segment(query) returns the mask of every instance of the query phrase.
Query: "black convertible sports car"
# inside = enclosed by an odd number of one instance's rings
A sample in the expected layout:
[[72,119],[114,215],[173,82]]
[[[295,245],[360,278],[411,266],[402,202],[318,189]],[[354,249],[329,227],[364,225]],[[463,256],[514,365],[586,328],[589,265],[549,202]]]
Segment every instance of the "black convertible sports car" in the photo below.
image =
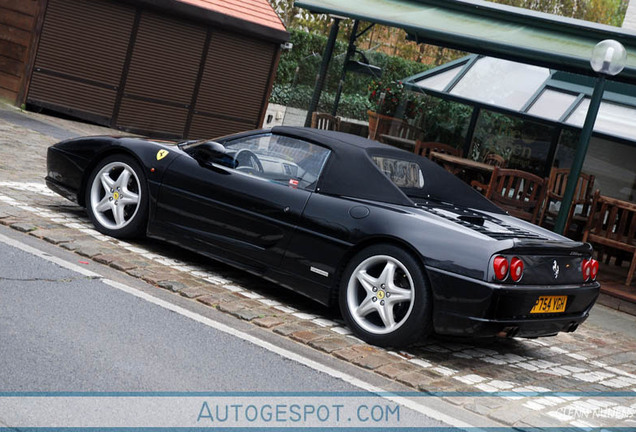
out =
[[118,238],[145,235],[168,241],[263,276],[327,305],[338,300],[343,316],[356,335],[375,345],[402,346],[430,333],[476,337],[534,337],[574,331],[587,317],[600,291],[596,278],[598,267],[589,244],[577,243],[509,215],[432,161],[401,150],[352,135],[304,128],[280,127],[207,140],[172,143],[129,137],[89,137],[63,141],[49,148],[47,184],[53,190],[85,207],[98,231]]

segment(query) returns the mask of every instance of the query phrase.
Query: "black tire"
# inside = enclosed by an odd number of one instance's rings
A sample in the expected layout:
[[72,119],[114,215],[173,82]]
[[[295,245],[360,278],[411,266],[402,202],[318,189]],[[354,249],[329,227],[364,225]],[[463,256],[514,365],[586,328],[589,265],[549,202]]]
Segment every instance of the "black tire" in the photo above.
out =
[[138,237],[145,235],[148,217],[148,189],[146,179],[142,169],[135,159],[127,155],[119,154],[109,156],[100,161],[91,173],[86,184],[85,199],[85,205],[89,216],[96,229],[103,234],[122,239]]
[[403,347],[418,340],[431,331],[432,325],[432,301],[429,287],[420,262],[404,249],[388,244],[377,244],[364,249],[355,255],[345,267],[340,283],[339,292],[339,304],[343,317],[356,336],[368,343],[379,346]]

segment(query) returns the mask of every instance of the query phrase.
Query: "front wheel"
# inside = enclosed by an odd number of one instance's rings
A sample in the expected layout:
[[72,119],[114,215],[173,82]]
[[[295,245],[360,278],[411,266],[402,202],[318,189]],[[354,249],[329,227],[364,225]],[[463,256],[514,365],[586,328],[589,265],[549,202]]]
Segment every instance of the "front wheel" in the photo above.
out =
[[430,330],[432,309],[429,289],[420,262],[403,249],[392,245],[374,245],[363,250],[354,256],[345,268],[341,282],[339,296],[340,309],[344,319],[357,336],[363,340],[374,345],[400,347],[416,341]]
[[85,200],[87,210],[90,218],[98,231],[104,234],[118,238],[128,238],[140,236],[144,234],[148,216],[148,190],[143,172],[139,165],[132,157],[124,155],[112,155],[99,162],[88,179]]

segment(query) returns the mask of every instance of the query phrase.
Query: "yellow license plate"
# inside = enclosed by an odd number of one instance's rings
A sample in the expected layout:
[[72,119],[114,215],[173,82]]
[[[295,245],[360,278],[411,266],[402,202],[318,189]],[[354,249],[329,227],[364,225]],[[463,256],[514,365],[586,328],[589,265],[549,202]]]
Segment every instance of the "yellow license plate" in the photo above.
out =
[[540,296],[536,301],[535,305],[530,312],[531,314],[542,313],[555,313],[564,312],[566,307],[567,300],[567,296]]

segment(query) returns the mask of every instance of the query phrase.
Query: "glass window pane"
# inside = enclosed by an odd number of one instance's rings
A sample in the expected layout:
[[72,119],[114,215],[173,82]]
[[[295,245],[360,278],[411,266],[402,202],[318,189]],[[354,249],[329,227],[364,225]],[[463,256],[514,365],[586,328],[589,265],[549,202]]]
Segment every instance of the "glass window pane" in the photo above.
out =
[[387,157],[373,156],[373,160],[380,170],[396,185],[401,188],[413,188],[422,189],[424,185],[424,178],[419,165],[411,161],[403,160]]
[[235,169],[250,175],[263,178],[283,185],[313,190],[330,152],[326,148],[295,138],[271,134],[265,134],[243,138],[239,138],[225,143],[226,155],[234,159]]
[[[601,194],[619,199],[636,202],[636,172],[633,167],[633,162],[636,158],[636,147],[597,137],[592,137],[590,143],[583,167],[583,172],[594,175],[595,179],[594,188],[600,190]],[[555,166],[563,168],[570,168],[573,160],[575,151],[580,135],[580,131],[574,131],[564,130],[561,135],[555,161]]]
[[461,65],[441,73],[428,77],[416,82],[416,85],[420,87],[439,91],[443,91],[447,86],[457,75],[463,67],[463,65]]
[[552,90],[546,89],[528,111],[527,113],[551,120],[558,121],[569,107],[576,101],[577,96],[570,94]]
[[506,161],[506,167],[527,171],[542,176],[544,171],[551,143],[552,127],[520,118],[490,111],[481,110],[474,133],[469,157],[474,160],[483,161],[489,154],[493,153],[503,157]]
[[461,149],[466,141],[471,116],[473,111],[473,107],[457,102],[444,100],[430,95],[423,95],[423,114],[416,124],[423,132],[422,140],[448,144]]
[[[597,118],[593,130],[632,139],[636,139],[636,128],[633,127],[636,122],[636,109],[608,102],[601,102]],[[581,103],[574,111],[567,120],[567,123],[577,126],[582,127],[586,116],[590,101],[590,98],[585,98]]]
[[498,59],[483,57],[476,62],[450,93],[485,103],[512,109],[519,111],[537,91],[549,76],[550,72],[545,68]]

